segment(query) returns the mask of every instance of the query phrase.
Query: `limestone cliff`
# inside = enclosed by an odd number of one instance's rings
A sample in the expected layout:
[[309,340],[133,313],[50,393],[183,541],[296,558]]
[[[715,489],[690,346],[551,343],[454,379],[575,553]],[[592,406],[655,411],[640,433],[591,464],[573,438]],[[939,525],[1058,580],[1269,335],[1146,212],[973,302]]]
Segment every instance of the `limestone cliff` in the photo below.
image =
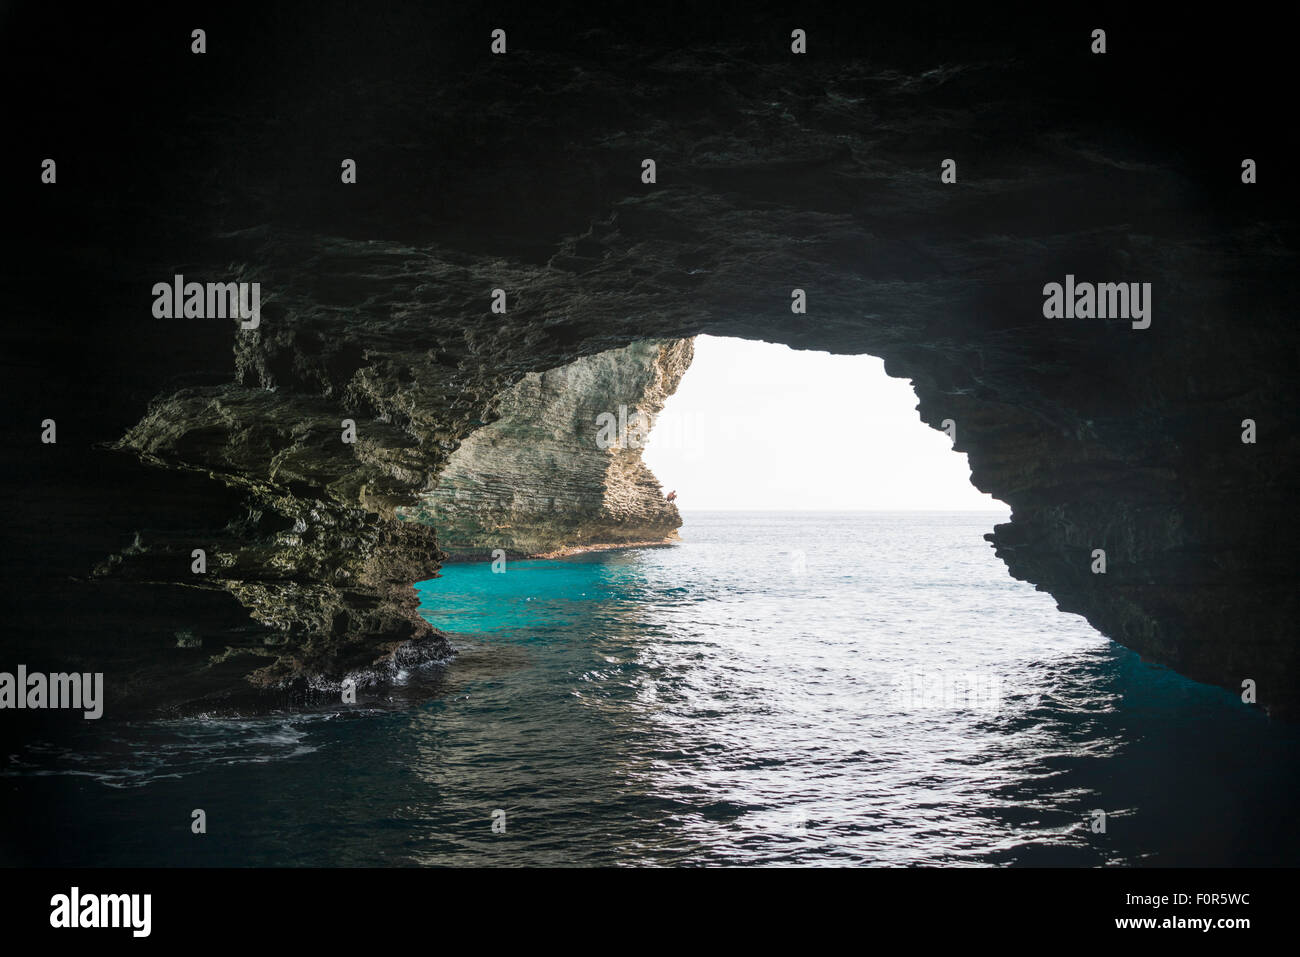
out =
[[418,507],[398,514],[437,528],[442,549],[454,556],[483,556],[499,548],[512,555],[534,555],[579,546],[672,540],[682,521],[675,505],[666,501],[661,487],[640,458],[648,429],[690,364],[693,350],[692,340],[643,342],[581,359],[555,369],[529,374],[501,395],[496,420],[472,433],[450,457],[433,491],[422,495]]

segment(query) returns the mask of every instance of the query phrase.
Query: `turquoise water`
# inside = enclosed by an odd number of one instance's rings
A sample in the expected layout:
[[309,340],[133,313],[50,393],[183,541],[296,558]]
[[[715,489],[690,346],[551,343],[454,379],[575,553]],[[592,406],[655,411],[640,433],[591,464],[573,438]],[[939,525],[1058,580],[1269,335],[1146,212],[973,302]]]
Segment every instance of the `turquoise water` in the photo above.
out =
[[[98,724],[74,748],[29,747],[2,780],[49,814],[31,833],[58,832],[8,855],[47,863],[520,865],[633,864],[915,865],[1296,864],[1300,857],[1289,805],[1300,775],[1300,734],[1242,705],[1233,695],[1143,663],[1026,584],[1012,580],[981,537],[1001,517],[991,513],[688,514],[681,545],[541,561],[456,565],[418,588],[426,618],[453,636],[457,659],[407,674],[399,685],[346,706],[257,717]],[[192,808],[208,812],[208,834],[189,833]],[[1093,833],[1094,812],[1105,811],[1105,833]]]

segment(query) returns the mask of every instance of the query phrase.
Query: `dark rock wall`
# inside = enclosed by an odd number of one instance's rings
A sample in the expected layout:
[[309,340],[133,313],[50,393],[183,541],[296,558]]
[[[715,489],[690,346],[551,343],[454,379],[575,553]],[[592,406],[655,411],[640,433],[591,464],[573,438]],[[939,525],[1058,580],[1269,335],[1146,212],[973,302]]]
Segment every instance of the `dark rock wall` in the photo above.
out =
[[[660,4],[629,19],[561,6],[545,17],[508,6],[489,12],[398,6],[382,12],[314,6],[206,13],[209,54],[188,52],[194,13],[89,13],[68,23],[36,5],[4,13],[2,68],[17,97],[6,158],[5,352],[9,398],[4,478],[12,513],[4,560],[11,654],[35,662],[103,664],[120,702],[194,701],[245,684],[311,683],[449,649],[416,613],[411,583],[437,572],[437,529],[398,517],[430,491],[460,444],[494,419],[500,395],[527,376],[638,342],[716,333],[884,358],[890,374],[913,379],[925,424],[954,420],[976,484],[1014,508],[992,539],[1009,568],[1126,645],[1191,676],[1236,688],[1248,677],[1275,714],[1297,710],[1295,505],[1295,228],[1284,33],[1259,22],[1139,22],[1130,15],[907,10],[880,12]],[[229,320],[152,318],[150,287],[178,272],[202,281],[260,281],[262,325],[245,333]],[[1152,283],[1152,324],[1043,318],[1043,286],[1069,274],[1088,281]],[[509,29],[509,55],[487,53],[492,27]],[[38,182],[42,157],[59,158],[58,185]],[[809,55],[789,53],[791,27],[808,29]],[[1092,27],[1108,28],[1110,53],[1089,54]],[[39,422],[58,419],[59,444],[41,445]],[[1242,158],[1259,161],[1260,183],[1240,183]],[[192,548],[208,550],[208,574],[190,573]],[[807,291],[808,314],[791,314],[791,289]],[[342,159],[357,160],[357,184],[340,184]],[[940,162],[957,160],[958,183],[940,183]],[[1242,419],[1258,422],[1258,444],[1240,442]],[[506,315],[489,311],[495,288],[507,291]],[[1107,550],[1107,574],[1090,572],[1095,548]],[[657,161],[657,183],[641,182],[642,159]],[[340,441],[343,419],[356,422],[357,442]]]

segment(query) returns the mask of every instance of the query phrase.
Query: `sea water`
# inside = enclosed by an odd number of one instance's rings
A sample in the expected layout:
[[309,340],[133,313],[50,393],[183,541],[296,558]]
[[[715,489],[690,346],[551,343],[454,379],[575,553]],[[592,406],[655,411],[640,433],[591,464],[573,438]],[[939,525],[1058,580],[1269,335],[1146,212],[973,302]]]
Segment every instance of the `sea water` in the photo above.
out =
[[[362,691],[358,702],[272,715],[93,724],[72,747],[32,743],[6,761],[0,786],[20,791],[49,818],[24,826],[30,836],[58,832],[59,840],[11,840],[4,859],[11,863],[237,865],[1227,865],[1300,863],[1290,801],[1300,780],[1300,730],[1267,718],[1228,691],[1199,684],[1138,658],[1006,571],[982,536],[1006,516],[995,513],[717,513],[687,513],[680,545],[591,553],[562,560],[450,565],[417,587],[426,619],[450,635],[459,655],[450,663],[414,670],[380,694]],[[191,809],[205,811],[207,834],[191,833]]]

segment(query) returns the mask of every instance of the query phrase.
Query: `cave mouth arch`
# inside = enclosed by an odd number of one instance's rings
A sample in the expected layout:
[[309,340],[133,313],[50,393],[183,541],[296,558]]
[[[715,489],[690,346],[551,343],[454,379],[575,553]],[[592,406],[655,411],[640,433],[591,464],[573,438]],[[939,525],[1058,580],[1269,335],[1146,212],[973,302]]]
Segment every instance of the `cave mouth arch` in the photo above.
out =
[[835,355],[756,340],[703,335],[695,337],[693,362],[649,429],[642,457],[666,489],[681,489],[683,502],[704,510],[986,510],[1007,519],[1008,507],[972,486],[965,454],[951,450],[958,424],[950,420],[944,433],[922,427],[915,414],[916,397],[908,382],[886,375],[883,360],[869,355]]
[[[858,595],[865,607],[890,607],[893,588],[914,593],[898,607],[927,602],[930,579],[946,578],[954,588],[984,588],[989,594],[969,603],[984,609],[985,620],[970,617],[963,602],[951,612],[972,634],[1001,624],[991,610],[1003,597],[1018,603],[1043,626],[1086,641],[1103,637],[1073,616],[1059,616],[1049,598],[1010,577],[984,542],[992,525],[1009,518],[1009,507],[974,488],[951,421],[942,431],[920,428],[911,383],[887,375],[882,360],[869,355],[837,355],[758,340],[702,335],[683,340],[645,340],[526,376],[500,395],[494,420],[472,433],[451,457],[434,490],[400,517],[437,529],[447,560],[438,577],[416,583],[426,621],[442,631],[475,633],[485,620],[530,628],[531,595],[512,613],[475,606],[482,581],[457,566],[490,562],[492,575],[550,560],[590,556],[577,567],[599,566],[599,552],[623,550],[609,560],[634,569],[647,547],[668,546],[693,551],[692,530],[702,530],[705,544],[736,549],[736,559],[717,565],[715,551],[699,551],[715,564],[706,574],[724,585],[754,561],[766,562],[772,578],[854,580],[853,571],[879,564],[896,569]],[[772,528],[757,544],[727,537],[728,525]],[[935,566],[918,577],[907,565],[913,538],[922,543],[919,564]],[[508,585],[485,590],[509,606],[521,597]],[[913,666],[905,679],[920,689],[929,677]],[[703,571],[690,559],[670,574],[689,575]],[[950,568],[941,568],[944,549],[960,556]],[[875,615],[875,627],[891,628],[890,616]],[[861,541],[839,540],[852,527]],[[686,489],[686,510],[674,485]],[[983,691],[1003,680],[992,674]]]
[[644,340],[525,376],[497,396],[494,419],[467,435],[416,507],[398,510],[401,517],[433,527],[443,548],[454,560],[495,555],[541,556],[579,549],[673,541],[682,501],[704,510],[978,510],[1002,521],[1010,516],[1007,507],[974,487],[962,452],[953,453],[957,423],[945,419],[941,431],[917,427],[915,394],[907,382],[886,375],[883,360],[869,355],[837,355],[758,340],[704,335],[682,340]]
[[[553,743],[540,755],[529,735],[507,733],[492,745],[548,772],[559,755],[582,753],[591,795],[604,802],[612,787],[638,828],[670,820],[674,840],[661,840],[662,854],[693,853],[719,860],[887,860],[900,864],[985,860],[1083,865],[1105,859],[1086,838],[1090,810],[1118,799],[1098,782],[1118,778],[1131,788],[1152,756],[1186,732],[1161,720],[1152,725],[1152,745],[1127,754],[1121,699],[1143,693],[1169,711],[1180,694],[1214,702],[1242,728],[1245,717],[1218,692],[1133,663],[1136,656],[1106,639],[1077,616],[1059,614],[1051,597],[1012,577],[981,539],[997,512],[954,526],[943,513],[904,525],[874,515],[851,527],[842,513],[806,515],[802,531],[782,512],[755,523],[746,513],[715,512],[699,521],[684,505],[683,541],[677,545],[538,559],[449,563],[439,578],[417,584],[429,622],[453,636],[477,716],[545,729]],[[1123,837],[1109,847],[1110,861],[1178,851],[1173,843]],[[884,413],[949,449],[943,435],[919,428],[906,382],[889,380],[905,393],[903,404]],[[647,442],[647,458],[659,428],[680,429],[680,439],[700,439],[698,430],[673,426],[670,396]],[[692,376],[713,374],[696,339],[696,361],[673,394],[681,397]],[[817,439],[806,432],[784,443],[792,456]],[[1169,807],[1169,793],[1147,793],[1144,807]],[[540,409],[530,385],[520,409]],[[588,417],[580,436],[589,443],[597,423]],[[816,408],[817,399],[806,395],[787,401]],[[657,801],[671,808],[663,817],[645,807]],[[704,454],[727,454],[714,440]],[[539,710],[519,717],[522,701]]]
[[[933,604],[935,581],[967,594],[933,619],[928,629],[964,628],[963,638],[1010,627],[996,614],[999,601],[1082,647],[1105,639],[1078,617],[1059,615],[1050,598],[1011,578],[984,541],[991,526],[1010,517],[1008,507],[974,488],[951,423],[942,431],[920,428],[911,383],[887,375],[882,360],[869,355],[833,355],[758,340],[701,335],[687,340],[646,340],[527,376],[500,396],[497,418],[472,434],[449,461],[436,490],[402,517],[437,528],[449,559],[438,577],[416,583],[424,616],[434,627],[456,634],[533,627],[534,600],[565,602],[564,587],[549,595],[547,582],[575,580],[596,594],[618,594],[623,573],[637,577],[639,563],[670,577],[688,594],[707,579],[725,588],[743,579],[756,562],[775,585],[822,576],[830,587],[814,603],[836,604],[836,588],[855,581],[872,630],[914,630],[911,645],[925,645],[929,631],[915,628],[918,605]],[[917,694],[954,693],[944,672],[925,674],[921,662],[892,664],[897,680]],[[1002,688],[1002,674],[954,676],[970,695]],[[647,552],[649,546],[683,549],[684,560]],[[489,562],[492,576],[523,567],[531,574],[485,579],[480,573]],[[679,511],[672,486],[681,486],[694,507]],[[616,549],[626,554],[608,554],[612,579],[603,582],[601,553]],[[582,609],[560,620],[580,632]],[[795,587],[790,600],[808,601],[811,592]],[[1019,647],[1025,658],[1037,658],[1031,640]],[[577,559],[575,565],[551,567],[545,561]],[[719,562],[717,549],[732,550],[732,559]]]

